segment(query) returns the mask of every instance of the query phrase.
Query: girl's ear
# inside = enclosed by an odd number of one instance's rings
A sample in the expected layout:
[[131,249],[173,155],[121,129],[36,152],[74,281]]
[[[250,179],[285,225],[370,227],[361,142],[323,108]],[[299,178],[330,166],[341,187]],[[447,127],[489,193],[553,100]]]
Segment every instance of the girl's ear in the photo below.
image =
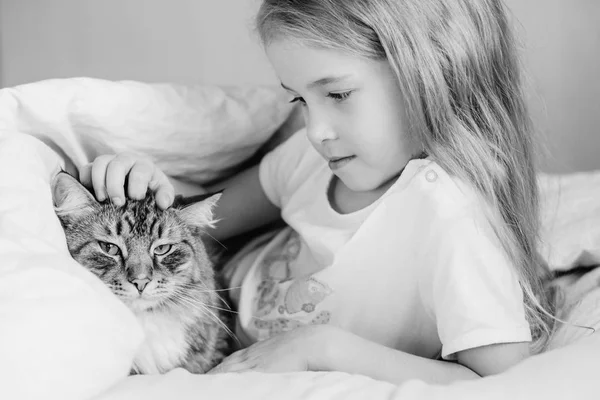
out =
[[60,217],[68,216],[71,217],[78,217],[95,210],[98,204],[93,195],[81,184],[77,180],[67,173],[61,172],[53,180],[51,187],[56,214]]
[[185,207],[179,211],[179,216],[189,225],[201,228],[206,227],[214,227],[214,224],[219,221],[213,219],[213,210],[217,202],[221,196],[221,193],[217,193],[203,200]]

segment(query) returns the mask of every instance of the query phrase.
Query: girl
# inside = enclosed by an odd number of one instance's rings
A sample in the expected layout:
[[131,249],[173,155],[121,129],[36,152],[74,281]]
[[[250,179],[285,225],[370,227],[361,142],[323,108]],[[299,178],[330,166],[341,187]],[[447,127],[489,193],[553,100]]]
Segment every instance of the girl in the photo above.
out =
[[[237,334],[248,347],[227,358],[215,371],[247,371],[340,370],[398,383],[413,378],[439,383],[499,373],[544,347],[552,330],[549,303],[540,281],[541,264],[536,251],[538,224],[538,200],[529,120],[523,96],[515,46],[502,0],[264,0],[257,17],[258,30],[282,86],[302,108],[307,126],[253,167],[228,182],[214,212],[217,225],[210,233],[219,241],[282,218],[289,226],[235,257],[232,286],[242,286],[237,303],[239,313]],[[99,201],[111,197],[116,205],[125,202],[124,183],[128,176],[127,196],[142,198],[148,187],[155,191],[160,208],[172,204],[174,191],[167,178],[148,161],[127,154],[101,157],[82,171],[82,181],[93,186]]]

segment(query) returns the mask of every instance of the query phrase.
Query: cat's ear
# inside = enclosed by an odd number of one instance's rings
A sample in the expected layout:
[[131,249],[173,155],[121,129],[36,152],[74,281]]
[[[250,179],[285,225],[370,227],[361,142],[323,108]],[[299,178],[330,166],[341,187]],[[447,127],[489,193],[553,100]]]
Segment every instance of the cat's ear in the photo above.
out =
[[217,193],[199,202],[190,205],[184,208],[179,211],[179,216],[189,225],[195,226],[200,228],[205,227],[214,227],[214,223],[219,222],[213,218],[213,210],[218,201],[221,196],[221,193]]
[[81,216],[96,209],[98,203],[90,192],[72,176],[66,173],[59,173],[53,180],[51,187],[53,200],[54,201],[55,211],[59,217],[66,216],[76,217]]

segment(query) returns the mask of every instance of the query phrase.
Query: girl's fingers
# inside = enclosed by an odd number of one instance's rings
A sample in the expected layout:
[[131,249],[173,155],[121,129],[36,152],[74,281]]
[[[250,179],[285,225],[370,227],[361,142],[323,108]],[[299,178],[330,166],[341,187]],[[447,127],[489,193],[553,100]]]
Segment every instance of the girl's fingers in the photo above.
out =
[[222,371],[225,372],[233,373],[254,372],[262,372],[264,371],[259,371],[255,365],[252,365],[244,363],[244,364],[235,365],[230,367],[227,371]]
[[240,361],[236,363],[224,363],[220,364],[211,370],[206,373],[209,374],[232,373],[234,372],[237,373],[241,372],[254,371],[256,367],[255,365]]
[[155,192],[156,203],[159,208],[164,210],[171,206],[174,200],[174,188],[166,175],[162,171],[157,168],[154,168],[154,173],[151,179],[149,187]]
[[135,159],[125,154],[116,156],[112,161],[108,163],[106,170],[106,189],[108,197],[110,197],[112,203],[117,206],[121,206],[125,204],[126,197],[125,194],[125,180],[135,163]]
[[211,370],[206,373],[210,374],[232,372],[237,369],[242,368],[246,360],[246,349],[241,349],[231,354],[222,360],[220,364],[215,367]]
[[205,373],[208,374],[215,374],[228,372],[230,367],[229,363],[226,361],[229,359],[225,359],[224,361],[207,372]]
[[96,158],[93,163],[91,167],[91,185],[94,191],[97,200],[101,202],[106,200],[107,196],[106,187],[106,174],[108,165],[115,156],[109,155],[104,155]]
[[142,199],[146,196],[148,188],[154,192],[157,206],[163,210],[168,208],[173,204],[175,191],[173,186],[166,175],[156,167],[149,159],[126,153],[115,155],[103,155],[95,159],[93,163],[83,166],[79,172],[82,185],[92,188],[98,201],[105,201],[108,197],[115,206],[124,206],[127,197],[138,200]]
[[148,160],[137,160],[129,172],[127,194],[130,198],[139,200],[145,198],[147,191],[156,169],[152,163]]

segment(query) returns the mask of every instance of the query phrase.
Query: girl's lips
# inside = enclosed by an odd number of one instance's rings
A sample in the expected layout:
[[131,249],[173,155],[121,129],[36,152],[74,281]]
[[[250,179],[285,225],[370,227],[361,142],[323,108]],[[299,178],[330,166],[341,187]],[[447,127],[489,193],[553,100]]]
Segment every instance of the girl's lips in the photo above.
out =
[[349,157],[335,158],[330,160],[328,164],[331,170],[335,170],[341,168],[353,160],[357,156],[347,156]]

